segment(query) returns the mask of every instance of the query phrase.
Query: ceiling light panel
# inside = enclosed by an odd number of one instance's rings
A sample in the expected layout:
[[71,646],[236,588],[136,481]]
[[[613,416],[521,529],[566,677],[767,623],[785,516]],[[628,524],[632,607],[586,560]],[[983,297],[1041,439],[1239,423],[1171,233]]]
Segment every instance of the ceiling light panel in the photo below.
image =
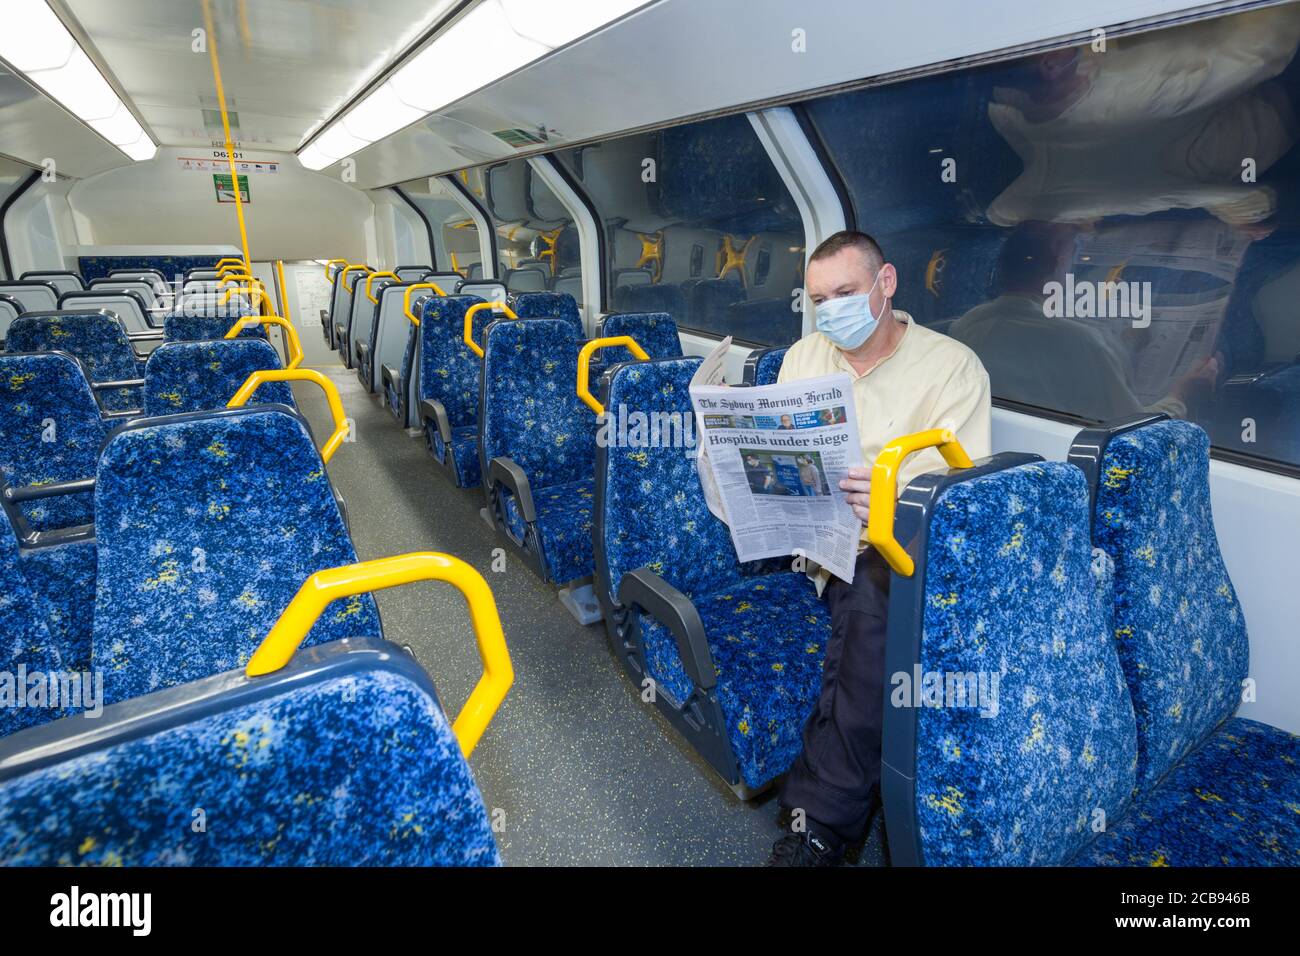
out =
[[156,146],[98,69],[44,0],[9,0],[5,7],[6,23],[0,34],[0,57],[48,95],[133,159],[150,159],[156,151]]

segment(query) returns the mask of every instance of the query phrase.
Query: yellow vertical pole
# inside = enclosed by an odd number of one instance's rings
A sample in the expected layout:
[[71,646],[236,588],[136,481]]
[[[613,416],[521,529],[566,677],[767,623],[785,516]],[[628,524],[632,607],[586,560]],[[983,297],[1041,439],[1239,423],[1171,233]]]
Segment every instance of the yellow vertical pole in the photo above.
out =
[[203,0],[203,6],[208,48],[211,60],[214,79],[223,128],[225,144],[231,177],[241,241],[241,245],[246,274],[252,274],[246,226],[238,180],[237,169],[234,158],[234,150],[220,69],[215,31],[210,9],[209,0]]
[[[288,302],[288,294],[285,279],[282,260],[275,260],[275,266],[279,298],[280,316],[291,324],[292,319]],[[288,351],[288,345],[286,341],[286,355]]]

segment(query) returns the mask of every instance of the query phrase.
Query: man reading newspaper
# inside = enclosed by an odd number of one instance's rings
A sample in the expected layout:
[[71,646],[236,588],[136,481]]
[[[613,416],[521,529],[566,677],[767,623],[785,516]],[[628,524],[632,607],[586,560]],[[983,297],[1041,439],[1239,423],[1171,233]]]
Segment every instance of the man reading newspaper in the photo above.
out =
[[[860,840],[878,804],[885,686],[884,662],[890,571],[883,559],[866,544],[860,527],[868,518],[870,467],[889,440],[940,426],[953,430],[971,458],[990,455],[991,402],[988,376],[976,355],[960,343],[915,323],[907,313],[890,308],[899,278],[875,241],[864,233],[845,231],[830,237],[813,252],[806,271],[806,292],[816,309],[817,330],[790,347],[777,380],[780,385],[844,375],[849,387],[844,417],[829,403],[830,414],[816,413],[827,424],[855,424],[860,445],[852,456],[863,464],[846,468],[837,483],[841,495],[824,499],[852,511],[857,529],[856,561],[842,578],[814,564],[809,571],[829,609],[832,623],[819,698],[803,729],[803,750],[785,776],[778,799],[789,830],[774,846],[769,866],[827,866],[839,864],[846,846]],[[779,453],[747,451],[752,481],[771,487],[780,482]],[[908,458],[901,468],[899,489],[921,473],[946,467],[937,450],[929,449]],[[819,481],[808,452],[800,448],[788,469],[795,495]],[[701,462],[701,479],[709,468]]]

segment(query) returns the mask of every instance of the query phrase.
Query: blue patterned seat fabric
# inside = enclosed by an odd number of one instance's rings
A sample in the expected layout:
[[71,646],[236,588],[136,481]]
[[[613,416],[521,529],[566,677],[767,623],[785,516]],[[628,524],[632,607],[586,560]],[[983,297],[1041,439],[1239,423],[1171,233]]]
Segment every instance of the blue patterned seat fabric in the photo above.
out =
[[[0,473],[8,485],[17,487],[93,478],[100,448],[108,431],[80,364],[70,356],[54,354],[0,354]],[[89,492],[24,502],[18,505],[32,530],[43,531],[86,524],[93,522],[93,498]]]
[[[268,341],[256,339],[169,342],[155,349],[146,363],[144,393],[144,414],[149,417],[223,408],[253,371],[281,369],[281,363],[278,354]],[[272,382],[261,385],[249,400],[249,405],[275,403],[297,408],[288,382]]]
[[78,270],[87,283],[96,278],[108,277],[112,271],[122,269],[158,269],[170,282],[178,275],[184,275],[189,269],[204,269],[212,267],[219,256],[164,255],[160,256],[79,256],[78,261]]
[[[164,693],[142,730],[131,726],[140,701],[105,712],[100,741],[44,766],[18,767],[0,778],[0,864],[11,866],[491,866],[500,862],[484,803],[430,684],[403,671],[398,660],[345,670],[331,665],[340,657],[300,650],[318,673],[279,682],[269,695],[246,692],[256,681],[221,674],[223,696],[210,691],[206,709],[177,698],[177,691],[203,692],[202,683]],[[69,744],[80,728],[67,721],[40,732],[62,731]],[[198,808],[209,825],[197,828]]]
[[[629,335],[641,346],[652,359],[681,357],[683,353],[677,325],[666,312],[650,313],[613,313],[604,318],[601,333],[602,338]],[[612,347],[603,351],[602,360],[606,367],[621,362],[633,361],[634,357],[628,349],[621,347]]]
[[[136,379],[143,377],[143,361],[138,358],[120,321],[116,317],[97,312],[81,314],[21,316],[12,323],[6,343],[7,350],[13,352],[67,351],[80,359],[91,382],[95,384]],[[99,401],[105,409],[116,411],[141,408],[140,387],[133,386],[98,392]]]
[[[955,696],[937,706],[916,706],[915,812],[922,855],[927,865],[1054,865],[1068,862],[1094,835],[1096,821],[1118,821],[1133,788],[1136,761],[1133,710],[1109,633],[1108,593],[1093,576],[1088,524],[1089,493],[1081,470],[1062,462],[1021,465],[956,483],[944,492],[933,509],[924,564],[918,562],[917,575],[924,574],[919,673],[940,675],[944,694],[950,674],[983,679],[987,699],[974,705]],[[891,622],[901,608],[891,600]]]
[[41,701],[41,706],[18,706],[18,695],[23,694],[23,704],[30,704],[25,695],[26,682],[19,684],[18,669],[23,666],[27,675],[58,675],[64,667],[61,650],[47,623],[57,613],[44,596],[30,585],[22,565],[14,532],[4,512],[0,509],[0,737],[60,717],[61,713],[48,707],[48,697]]
[[1115,640],[1133,698],[1138,731],[1138,787],[1147,790],[1238,708],[1250,653],[1244,616],[1220,553],[1210,507],[1208,476],[1208,435],[1196,425],[1179,421],[1164,421],[1116,435],[1108,444],[1101,465],[1095,508],[1095,543],[1115,562]]
[[[488,326],[483,371],[483,461],[489,462],[498,457],[508,457],[526,473],[538,512],[537,541],[530,535],[521,540],[515,528],[516,542],[526,549],[537,548],[541,564],[555,584],[563,584],[592,573],[591,514],[588,498],[594,471],[596,418],[577,397],[575,386],[579,341],[570,322],[554,319],[497,322]],[[510,523],[509,510],[511,504],[503,500],[503,511]]]
[[576,337],[581,339],[585,334],[581,313],[573,296],[566,293],[538,292],[520,294],[514,298],[513,310],[519,319],[550,318],[562,320],[571,326]]
[[789,347],[760,350],[754,361],[754,380],[748,384],[762,386],[776,383],[781,367]]
[[1188,754],[1134,810],[1100,836],[1074,862],[1078,865],[1158,866],[1300,866],[1300,775],[1297,770],[1300,737],[1252,720],[1232,718],[1220,725],[1200,747]]
[[[199,413],[163,424],[143,423],[115,434],[101,456],[96,489],[98,585],[94,618],[94,663],[104,671],[105,698],[111,703],[244,665],[303,582],[316,571],[357,561],[322,462],[302,421],[287,411],[256,407],[234,413]],[[366,595],[330,605],[308,637],[305,646],[349,636],[382,636],[374,598]]]
[[[693,445],[661,434],[656,442],[606,446],[602,527],[608,594],[616,598],[624,574],[646,566],[691,599],[701,617],[718,676],[715,692],[726,722],[725,730],[746,783],[755,789],[786,770],[799,751],[802,723],[816,703],[830,627],[828,613],[804,575],[738,563],[728,528],[709,512],[698,486]],[[671,416],[694,432],[688,385],[700,362],[699,358],[626,365],[612,374],[606,405]],[[680,705],[695,691],[684,671],[674,638],[663,626],[644,614],[640,621],[647,674]]]
[[91,651],[97,568],[97,553],[94,539],[27,549],[21,553],[20,562],[28,583],[47,603],[48,615],[45,620],[52,636],[59,647],[65,668],[79,672],[91,669],[92,655]]
[[[484,301],[476,296],[430,297],[425,303],[421,316],[419,353],[420,357],[419,393],[422,400],[431,399],[442,403],[452,429],[451,456],[434,423],[429,422],[424,425],[431,452],[440,463],[450,466],[459,487],[477,487],[481,482],[478,439],[478,408],[481,361],[463,342],[464,316],[470,307]],[[482,310],[474,316],[471,334],[481,347],[483,330],[494,318],[489,310]]]
[[[164,318],[164,337],[167,342],[214,340],[224,339],[225,335],[239,317],[254,314],[249,309],[238,309],[224,315],[215,315],[171,313]],[[268,338],[265,325],[255,324],[246,327],[240,331],[239,338]]]

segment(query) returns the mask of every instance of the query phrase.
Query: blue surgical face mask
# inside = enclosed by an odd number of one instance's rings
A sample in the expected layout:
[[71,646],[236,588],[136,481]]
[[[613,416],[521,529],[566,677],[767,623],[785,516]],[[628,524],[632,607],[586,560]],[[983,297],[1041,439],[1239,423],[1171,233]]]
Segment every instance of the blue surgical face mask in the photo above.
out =
[[816,328],[839,348],[852,351],[862,345],[876,329],[879,318],[871,309],[870,298],[880,280],[880,272],[868,293],[825,300],[816,305]]

